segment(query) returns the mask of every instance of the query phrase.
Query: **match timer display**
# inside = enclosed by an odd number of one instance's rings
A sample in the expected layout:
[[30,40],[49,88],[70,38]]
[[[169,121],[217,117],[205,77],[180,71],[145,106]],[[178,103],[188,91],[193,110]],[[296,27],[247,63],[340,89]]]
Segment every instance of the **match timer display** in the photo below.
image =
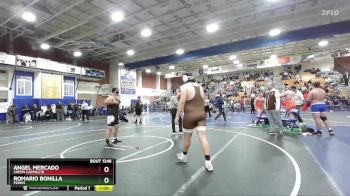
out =
[[10,187],[11,190],[18,191],[94,191],[112,191],[115,184],[115,159],[109,158],[70,159],[21,159],[17,158],[15,159],[7,159],[7,183]]

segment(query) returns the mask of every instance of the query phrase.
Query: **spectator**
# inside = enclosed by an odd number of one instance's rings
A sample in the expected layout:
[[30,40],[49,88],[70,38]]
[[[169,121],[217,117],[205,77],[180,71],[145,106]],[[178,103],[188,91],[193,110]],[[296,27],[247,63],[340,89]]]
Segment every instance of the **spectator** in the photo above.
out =
[[82,117],[82,121],[86,120],[85,119],[85,115],[87,119],[89,122],[89,113],[88,115],[89,111],[88,107],[89,107],[86,101],[83,101],[83,104],[81,105]]
[[222,114],[225,122],[226,120],[226,116],[224,112],[224,101],[222,97],[222,95],[217,95],[216,98],[216,106],[219,110],[219,112],[215,119],[216,121]]
[[7,110],[8,123],[12,124],[16,122],[16,107],[15,105],[11,105]]
[[346,72],[345,73],[343,76],[344,81],[346,86],[348,86],[349,80],[349,74],[350,73]]
[[32,114],[33,116],[33,120],[35,121],[39,121],[40,119],[40,111],[37,105],[38,104],[33,104]]
[[61,102],[58,102],[57,107],[56,105],[56,109],[57,121],[61,121],[64,120],[64,112],[63,107]]
[[23,115],[23,119],[25,123],[32,122],[30,113],[30,109],[26,104],[22,109]]

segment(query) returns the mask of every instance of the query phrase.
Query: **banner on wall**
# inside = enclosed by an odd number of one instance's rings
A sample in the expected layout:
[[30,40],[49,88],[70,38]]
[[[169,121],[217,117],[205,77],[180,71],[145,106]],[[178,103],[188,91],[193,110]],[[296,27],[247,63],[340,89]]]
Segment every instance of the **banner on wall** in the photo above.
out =
[[123,94],[134,95],[136,94],[136,71],[130,70],[131,71],[123,69],[121,70],[120,71],[120,86],[121,92],[119,93]]
[[10,104],[9,102],[0,102],[0,113],[6,113],[8,108],[9,108]]
[[25,56],[17,55],[16,56],[16,65],[18,66],[32,68],[36,68],[37,64],[37,59],[35,58]]
[[222,72],[222,67],[218,66],[220,67],[212,67],[208,68],[207,74],[210,75],[214,74],[218,74]]
[[47,74],[43,73],[42,76],[42,98],[47,99],[61,99],[62,97],[62,77],[61,75]]

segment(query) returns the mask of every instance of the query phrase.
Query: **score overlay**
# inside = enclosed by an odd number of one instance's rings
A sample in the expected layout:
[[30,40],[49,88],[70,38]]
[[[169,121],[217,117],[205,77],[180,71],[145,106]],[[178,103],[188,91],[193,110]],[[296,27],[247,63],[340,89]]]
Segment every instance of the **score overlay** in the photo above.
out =
[[7,183],[10,187],[11,190],[18,191],[112,191],[115,184],[115,159],[109,158],[65,159],[21,159],[18,158],[14,159],[7,159]]

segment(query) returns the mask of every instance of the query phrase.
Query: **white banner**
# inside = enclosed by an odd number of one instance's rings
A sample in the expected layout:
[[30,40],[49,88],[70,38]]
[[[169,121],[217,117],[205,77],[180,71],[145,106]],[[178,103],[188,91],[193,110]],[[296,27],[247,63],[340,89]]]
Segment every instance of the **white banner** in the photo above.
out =
[[61,72],[67,72],[67,65],[63,63],[60,63],[46,59],[41,58],[37,58],[37,68],[47,70],[51,70]]
[[8,102],[0,102],[0,113],[6,113],[8,108],[10,105],[10,103]]
[[222,72],[222,68],[220,66],[218,67],[212,67],[208,68],[207,74],[210,75],[214,74],[218,74]]
[[0,63],[11,65],[15,65],[16,63],[16,56],[7,54],[2,52],[0,52]]
[[121,69],[119,73],[120,78],[119,82],[120,81],[119,85],[120,87],[120,93],[122,94],[135,95],[136,93],[136,71],[132,70]]

